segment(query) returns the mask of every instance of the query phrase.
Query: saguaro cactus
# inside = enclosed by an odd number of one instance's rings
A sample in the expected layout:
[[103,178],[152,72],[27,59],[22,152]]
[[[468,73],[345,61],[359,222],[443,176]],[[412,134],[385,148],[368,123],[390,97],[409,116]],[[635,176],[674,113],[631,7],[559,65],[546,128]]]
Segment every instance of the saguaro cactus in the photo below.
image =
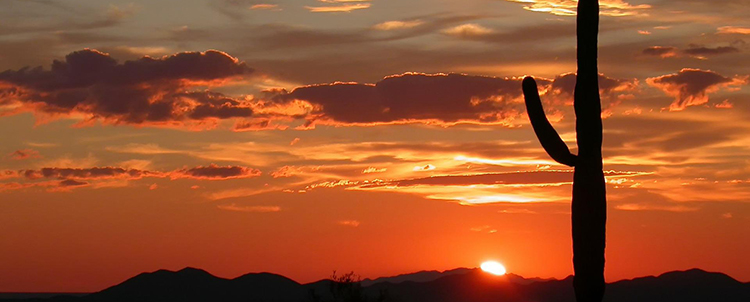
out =
[[574,167],[574,177],[572,197],[572,222],[574,281],[575,294],[577,302],[601,302],[604,294],[604,262],[606,215],[606,196],[602,162],[602,130],[601,107],[598,82],[597,47],[599,16],[599,0],[579,0],[577,19],[577,80],[574,93],[574,109],[576,116],[576,127],[578,150],[578,155],[573,155],[546,118],[537,89],[536,83],[530,76],[523,80],[523,89],[527,110],[532,126],[544,149],[553,159],[562,164]]

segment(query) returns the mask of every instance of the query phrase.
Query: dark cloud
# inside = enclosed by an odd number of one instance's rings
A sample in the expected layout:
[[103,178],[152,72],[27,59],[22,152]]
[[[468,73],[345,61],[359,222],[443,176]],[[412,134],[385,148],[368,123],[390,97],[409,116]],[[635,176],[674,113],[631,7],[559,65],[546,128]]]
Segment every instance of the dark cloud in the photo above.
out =
[[252,111],[244,101],[230,99],[218,93],[203,91],[184,92],[194,87],[215,83],[250,74],[253,70],[244,63],[222,52],[211,50],[204,52],[185,52],[159,58],[144,57],[138,60],[128,61],[121,64],[107,54],[94,50],[86,49],[68,54],[63,62],[55,60],[48,71],[40,67],[0,72],[0,103],[18,102],[33,110],[49,113],[67,114],[75,112],[86,114],[92,119],[101,119],[108,122],[133,124],[156,123],[167,123],[202,120],[208,118],[223,118],[252,115]]
[[677,73],[650,78],[646,80],[649,85],[660,89],[667,94],[675,97],[674,102],[669,106],[669,110],[674,111],[682,110],[689,106],[700,105],[708,102],[708,94],[720,90],[718,89],[734,86],[739,86],[747,84],[747,78],[729,78],[712,71],[686,68]]
[[88,180],[101,179],[125,178],[128,179],[139,179],[146,176],[161,176],[161,174],[157,172],[153,172],[135,169],[128,169],[116,167],[95,167],[93,168],[43,168],[39,170],[25,170],[21,171],[22,175],[29,179],[50,178]]
[[732,46],[719,47],[715,48],[710,48],[702,46],[693,45],[689,48],[683,51],[687,54],[696,56],[717,55],[732,53],[735,53],[741,51],[737,48]]
[[408,122],[413,121],[434,121],[448,123],[467,121],[491,123],[501,122],[518,114],[519,104],[516,100],[521,95],[519,79],[513,79],[463,75],[459,74],[428,74],[408,73],[388,77],[374,84],[348,83],[340,82],[300,87],[289,93],[277,96],[276,100],[302,100],[310,103],[316,108],[313,114],[317,114],[320,119],[352,124]]
[[[603,108],[606,109],[620,102],[620,96],[632,93],[638,86],[638,79],[618,79],[610,78],[600,73],[599,78],[599,86],[602,99],[604,101]],[[571,100],[574,94],[576,82],[576,73],[567,73],[555,77],[550,87],[553,93],[566,97]]]
[[41,157],[38,151],[31,149],[20,149],[22,150],[17,150],[7,156],[10,158],[16,160],[22,160]]
[[59,187],[68,188],[73,187],[77,187],[86,186],[89,184],[86,182],[84,182],[71,179],[67,179],[59,182]]
[[[525,110],[523,104],[519,78],[504,78],[458,74],[440,74],[406,73],[387,77],[375,84],[340,82],[299,87],[290,92],[283,91],[275,91],[276,95],[271,98],[276,102],[304,101],[310,104],[312,109],[306,118],[311,123],[315,121],[349,124],[367,124],[424,122],[450,125],[463,122],[489,124],[508,124]],[[615,79],[600,75],[601,92],[608,108],[619,101],[619,95],[631,93],[639,83],[634,79]],[[564,74],[551,80],[538,79],[540,86],[551,88],[548,95],[568,97],[572,97],[575,84],[575,74]]]
[[[4,171],[0,171],[0,178],[15,178],[22,177],[28,180],[49,179],[59,179],[71,183],[73,182],[111,180],[117,179],[124,180],[135,180],[145,178],[160,178],[181,179],[218,180],[255,177],[261,174],[259,170],[241,166],[219,166],[212,164],[208,166],[199,166],[191,168],[185,168],[167,172],[153,171],[115,167],[70,168],[59,168],[49,167],[36,170]],[[35,185],[47,184],[48,183],[31,183]]]
[[248,178],[260,176],[261,172],[259,170],[238,166],[220,166],[213,164],[206,166],[199,166],[194,168],[178,170],[171,173],[170,176],[172,179],[183,178],[187,178],[211,180],[218,180],[242,178]]

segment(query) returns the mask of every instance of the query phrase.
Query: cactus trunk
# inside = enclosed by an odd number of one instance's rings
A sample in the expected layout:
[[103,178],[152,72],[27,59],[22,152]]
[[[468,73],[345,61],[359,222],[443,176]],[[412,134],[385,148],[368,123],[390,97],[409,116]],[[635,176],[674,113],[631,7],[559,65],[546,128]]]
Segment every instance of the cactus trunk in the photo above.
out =
[[552,158],[563,164],[575,167],[572,198],[572,223],[574,278],[575,295],[578,302],[601,302],[604,294],[604,260],[606,217],[606,195],[602,164],[602,130],[601,107],[598,82],[597,49],[599,14],[598,0],[580,0],[578,4],[577,25],[577,52],[578,66],[574,100],[574,108],[576,115],[576,127],[578,150],[578,155],[573,155],[546,118],[539,98],[535,81],[531,77],[524,79],[523,87],[527,109],[532,125],[543,147]]

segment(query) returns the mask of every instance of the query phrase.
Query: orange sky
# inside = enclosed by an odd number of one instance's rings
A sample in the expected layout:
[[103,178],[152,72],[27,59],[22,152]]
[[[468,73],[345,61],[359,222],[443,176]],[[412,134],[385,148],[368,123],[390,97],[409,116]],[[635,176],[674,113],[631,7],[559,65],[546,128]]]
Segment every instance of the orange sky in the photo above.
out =
[[[524,111],[519,79],[526,74],[537,77],[548,116],[570,147],[575,145],[571,100],[574,81],[574,1],[460,1],[380,0],[357,3],[283,0],[263,2],[218,0],[202,2],[83,1],[74,5],[61,1],[4,1],[0,7],[0,73],[0,287],[0,291],[97,291],[144,271],[198,267],[224,278],[268,270],[305,283],[328,277],[333,270],[354,271],[366,278],[425,270],[473,267],[490,258],[504,264],[509,272],[528,277],[562,278],[572,273],[569,206],[572,172],[548,158],[535,138]],[[609,206],[606,278],[610,281],[696,267],[749,281],[750,191],[748,73],[748,8],[739,1],[725,1],[719,6],[703,0],[680,1],[602,1],[600,80],[604,122],[604,158]],[[182,13],[163,14],[178,4]]]

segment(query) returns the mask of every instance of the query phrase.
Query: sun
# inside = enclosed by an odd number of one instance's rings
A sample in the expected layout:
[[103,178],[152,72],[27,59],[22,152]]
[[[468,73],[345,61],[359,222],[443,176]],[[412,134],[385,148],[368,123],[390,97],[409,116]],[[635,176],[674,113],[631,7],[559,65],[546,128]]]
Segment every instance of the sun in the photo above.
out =
[[480,268],[484,271],[491,274],[498,275],[502,275],[506,274],[506,269],[503,265],[498,262],[494,261],[486,261],[481,264]]

